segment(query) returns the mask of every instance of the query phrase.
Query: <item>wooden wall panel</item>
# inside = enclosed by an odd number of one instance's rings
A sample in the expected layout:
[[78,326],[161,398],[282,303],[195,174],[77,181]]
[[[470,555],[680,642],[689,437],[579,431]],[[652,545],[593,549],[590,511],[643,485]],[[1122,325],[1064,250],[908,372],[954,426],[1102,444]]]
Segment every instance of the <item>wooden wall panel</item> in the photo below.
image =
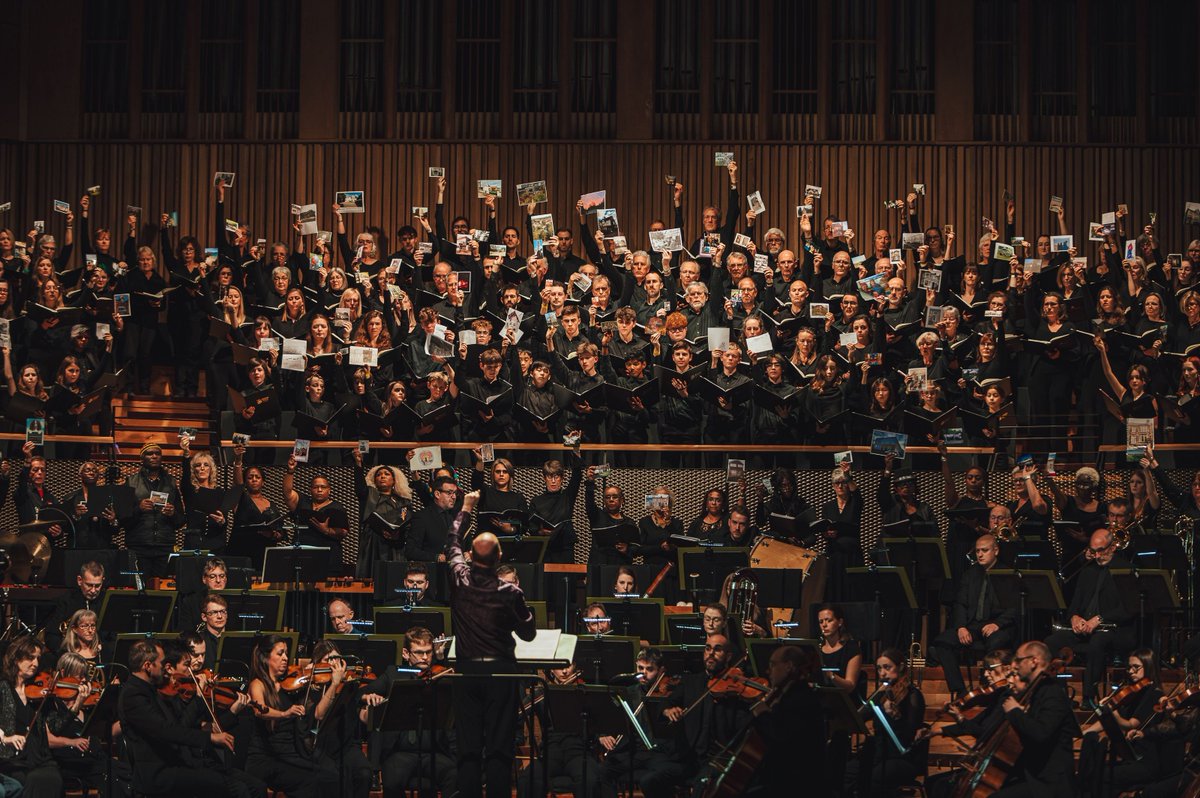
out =
[[[517,182],[545,178],[551,198],[547,208],[559,223],[574,218],[573,204],[580,193],[606,188],[632,247],[647,246],[645,230],[653,218],[671,219],[670,193],[662,176],[674,173],[685,185],[686,234],[696,233],[700,209],[708,203],[725,204],[725,171],[712,166],[712,144],[408,144],[359,143],[227,144],[0,144],[0,200],[15,203],[0,224],[25,231],[34,219],[46,219],[51,232],[60,233],[63,217],[51,213],[54,198],[76,202],[85,187],[99,183],[104,188],[94,215],[98,223],[117,225],[127,203],[145,208],[145,220],[155,222],[162,211],[180,210],[182,229],[206,241],[214,227],[210,180],[216,169],[237,171],[237,184],[230,193],[227,212],[268,240],[288,235],[290,203],[318,202],[323,230],[331,224],[329,209],[335,190],[360,189],[367,191],[367,223],[379,224],[390,233],[409,219],[410,205],[432,205],[436,188],[425,172],[429,165],[445,165],[449,178],[448,213],[464,212],[475,222],[482,221],[482,205],[475,197],[475,179],[502,178],[501,224],[520,220],[514,197]],[[1029,237],[1054,228],[1047,206],[1050,193],[1064,196],[1070,228],[1082,243],[1087,223],[1121,202],[1128,202],[1138,229],[1151,210],[1159,212],[1160,236],[1170,251],[1180,251],[1186,237],[1198,234],[1183,228],[1183,202],[1200,200],[1200,151],[1193,148],[1035,147],[984,145],[759,145],[736,147],[741,194],[761,189],[768,210],[757,229],[779,226],[792,241],[799,231],[793,210],[806,181],[825,187],[817,215],[831,213],[851,221],[865,247],[874,228],[896,229],[896,213],[884,210],[883,199],[904,196],[912,182],[926,182],[929,192],[921,208],[922,223],[956,223],[961,251],[980,230],[980,216],[1001,217],[1003,190],[1012,189],[1018,200],[1017,233]],[[350,217],[352,229],[364,222]]]

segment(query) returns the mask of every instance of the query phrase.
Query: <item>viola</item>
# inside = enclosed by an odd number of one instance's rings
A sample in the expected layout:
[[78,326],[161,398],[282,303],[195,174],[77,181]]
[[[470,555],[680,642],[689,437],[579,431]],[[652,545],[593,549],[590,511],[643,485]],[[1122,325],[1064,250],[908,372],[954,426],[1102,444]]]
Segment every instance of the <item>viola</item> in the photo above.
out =
[[[204,691],[204,697],[218,708],[225,710],[230,709],[244,693],[242,689],[226,684],[212,684]],[[264,705],[252,699],[247,704],[260,713],[264,713],[268,710]]]
[[710,678],[708,685],[708,692],[716,698],[726,698],[735,697],[747,700],[757,701],[770,691],[769,685],[754,681],[746,677],[740,667],[731,667],[718,676]]

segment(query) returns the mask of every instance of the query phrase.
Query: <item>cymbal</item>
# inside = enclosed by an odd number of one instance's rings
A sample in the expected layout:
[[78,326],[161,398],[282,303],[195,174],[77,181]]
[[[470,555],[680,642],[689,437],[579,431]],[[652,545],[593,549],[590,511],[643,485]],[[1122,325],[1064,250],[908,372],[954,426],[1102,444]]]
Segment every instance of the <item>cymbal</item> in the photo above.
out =
[[9,560],[9,566],[4,576],[4,582],[19,584],[28,583],[35,572],[40,577],[44,575],[51,555],[51,544],[46,536],[37,532],[26,532],[19,535],[15,543],[7,549]]
[[55,519],[40,519],[42,520],[32,521],[18,526],[17,530],[22,533],[33,532],[40,532],[46,530],[55,525],[62,525],[63,521]]

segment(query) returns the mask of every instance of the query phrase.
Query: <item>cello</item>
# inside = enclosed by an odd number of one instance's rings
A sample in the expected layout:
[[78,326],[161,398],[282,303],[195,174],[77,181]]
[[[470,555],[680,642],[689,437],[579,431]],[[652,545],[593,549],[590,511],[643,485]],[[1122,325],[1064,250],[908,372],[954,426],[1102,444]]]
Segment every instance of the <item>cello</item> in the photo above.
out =
[[[999,791],[1016,768],[1016,763],[1024,748],[1015,728],[1006,716],[987,737],[981,739],[968,755],[961,766],[963,771],[956,780],[953,789],[952,798],[985,798]],[[1048,678],[1054,678],[1069,662],[1073,655],[1070,649],[1064,648],[1059,656],[1029,682],[1023,691],[1015,696],[1023,709],[1029,706],[1036,690]]]

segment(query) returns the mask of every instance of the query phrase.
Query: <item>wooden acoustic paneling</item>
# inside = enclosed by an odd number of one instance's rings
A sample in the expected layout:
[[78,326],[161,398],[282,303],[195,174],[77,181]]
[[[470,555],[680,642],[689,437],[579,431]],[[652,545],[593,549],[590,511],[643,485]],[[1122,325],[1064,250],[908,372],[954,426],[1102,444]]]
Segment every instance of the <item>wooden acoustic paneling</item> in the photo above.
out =
[[269,144],[0,144],[0,200],[15,203],[0,224],[26,231],[34,219],[46,219],[52,233],[61,233],[63,217],[52,214],[53,199],[76,201],[87,185],[103,186],[94,215],[98,223],[117,225],[126,204],[143,206],[146,220],[156,222],[160,212],[179,210],[182,230],[208,241],[215,226],[210,181],[216,169],[236,171],[237,183],[229,195],[227,214],[250,224],[256,236],[288,240],[291,203],[317,202],[323,230],[331,225],[329,209],[335,190],[365,189],[367,214],[347,219],[352,229],[376,223],[389,233],[410,220],[410,206],[434,203],[434,183],[426,177],[428,165],[445,166],[448,176],[447,211],[481,221],[483,204],[475,197],[475,179],[502,178],[501,225],[520,221],[515,192],[517,182],[546,179],[551,202],[538,212],[551,212],[559,223],[575,220],[574,205],[579,194],[605,188],[633,248],[648,245],[645,230],[654,218],[670,221],[673,207],[663,175],[674,174],[685,184],[685,234],[695,235],[704,204],[725,205],[725,171],[713,166],[713,150],[729,148],[737,154],[741,194],[760,189],[768,209],[756,229],[779,226],[792,241],[798,232],[794,210],[805,182],[823,185],[825,191],[816,211],[851,221],[864,248],[877,227],[897,228],[896,213],[884,209],[883,200],[903,196],[914,182],[925,182],[929,192],[919,211],[922,224],[953,222],[960,233],[960,253],[978,235],[981,217],[1002,218],[1002,191],[1013,190],[1018,200],[1017,233],[1028,237],[1054,229],[1046,206],[1051,193],[1064,197],[1068,221],[1082,252],[1086,252],[1086,224],[1122,202],[1129,204],[1136,232],[1156,210],[1166,251],[1177,252],[1196,232],[1183,229],[1184,201],[1200,201],[1200,151],[1194,148],[965,145],[782,145],[493,143],[489,144],[377,144],[356,142]]

